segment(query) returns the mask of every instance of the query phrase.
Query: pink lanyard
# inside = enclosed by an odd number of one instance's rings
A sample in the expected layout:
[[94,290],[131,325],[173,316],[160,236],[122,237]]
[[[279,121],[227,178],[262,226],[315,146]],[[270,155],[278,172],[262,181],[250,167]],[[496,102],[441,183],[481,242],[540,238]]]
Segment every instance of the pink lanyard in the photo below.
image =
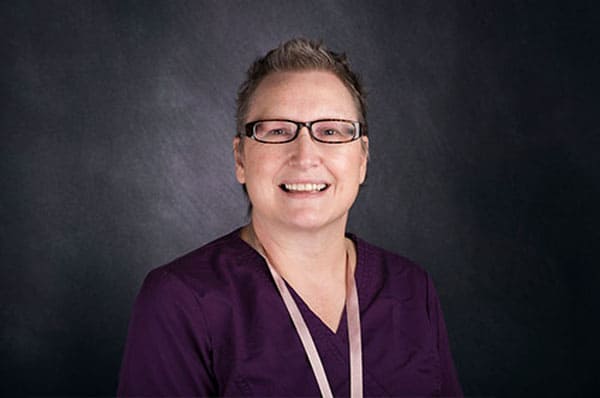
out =
[[[350,397],[359,398],[363,397],[362,364],[362,353],[359,306],[357,290],[352,271],[348,265],[348,253],[346,253],[346,290],[347,294],[346,301],[346,306],[350,359]],[[322,397],[334,398],[321,360],[309,330],[284,280],[270,263],[261,245],[261,252],[267,264],[281,296],[303,345],[319,387]]]

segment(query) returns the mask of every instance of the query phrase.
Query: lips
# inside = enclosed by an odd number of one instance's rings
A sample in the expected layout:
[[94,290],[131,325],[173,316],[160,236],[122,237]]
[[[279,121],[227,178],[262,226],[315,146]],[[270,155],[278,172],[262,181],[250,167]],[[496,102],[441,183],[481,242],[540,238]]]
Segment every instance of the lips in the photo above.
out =
[[291,193],[298,192],[321,192],[325,190],[329,187],[329,184],[321,183],[283,183],[285,184],[280,184],[280,188],[286,192],[293,192]]

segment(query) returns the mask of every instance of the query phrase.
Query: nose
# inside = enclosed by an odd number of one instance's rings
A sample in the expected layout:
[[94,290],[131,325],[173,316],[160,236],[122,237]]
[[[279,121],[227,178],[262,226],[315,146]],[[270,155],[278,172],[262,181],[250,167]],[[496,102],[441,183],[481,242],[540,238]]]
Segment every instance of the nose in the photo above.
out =
[[298,136],[292,143],[292,152],[290,160],[293,165],[303,168],[309,168],[317,166],[321,161],[320,149],[316,141],[312,138],[308,129],[306,126],[301,126]]

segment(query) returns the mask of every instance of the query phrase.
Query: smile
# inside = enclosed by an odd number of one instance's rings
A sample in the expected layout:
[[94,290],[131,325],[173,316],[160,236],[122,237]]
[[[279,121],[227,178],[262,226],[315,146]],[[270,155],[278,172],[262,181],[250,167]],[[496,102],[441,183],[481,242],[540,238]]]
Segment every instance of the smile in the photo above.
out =
[[323,191],[329,187],[329,185],[322,183],[317,184],[313,183],[309,183],[305,184],[281,184],[280,187],[283,190],[287,192],[319,192]]

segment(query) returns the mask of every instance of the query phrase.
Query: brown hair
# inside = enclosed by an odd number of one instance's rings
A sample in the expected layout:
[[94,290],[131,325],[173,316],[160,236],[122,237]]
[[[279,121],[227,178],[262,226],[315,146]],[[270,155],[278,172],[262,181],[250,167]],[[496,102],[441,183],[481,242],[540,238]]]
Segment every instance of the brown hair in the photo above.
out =
[[336,53],[328,50],[321,41],[314,41],[303,38],[295,38],[281,44],[267,53],[264,57],[258,58],[248,69],[246,79],[241,85],[238,91],[237,101],[236,124],[238,137],[243,134],[245,121],[251,98],[261,81],[271,73],[285,71],[320,70],[332,72],[340,79],[350,92],[356,104],[359,114],[363,135],[367,135],[366,110],[365,94],[359,76],[351,70],[347,57],[344,53]]

